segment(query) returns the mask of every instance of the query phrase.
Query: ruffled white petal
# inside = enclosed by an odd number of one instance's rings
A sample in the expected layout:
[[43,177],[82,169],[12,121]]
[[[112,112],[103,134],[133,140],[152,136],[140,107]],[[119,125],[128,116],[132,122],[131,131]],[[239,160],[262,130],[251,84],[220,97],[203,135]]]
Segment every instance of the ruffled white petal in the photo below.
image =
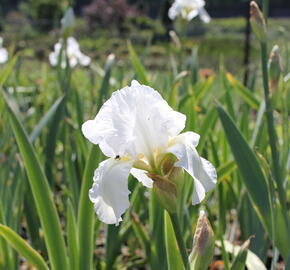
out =
[[122,220],[121,216],[129,206],[129,201],[128,197],[130,193],[127,186],[127,181],[132,165],[132,161],[127,161],[117,160],[110,158],[100,163],[94,174],[94,183],[92,187],[89,192],[89,199],[93,202],[95,211],[101,221],[108,224],[118,224]]
[[95,118],[84,125],[83,130],[85,136],[94,143],[106,146],[106,154],[111,153],[110,157],[117,155],[129,155],[134,158],[139,154],[143,154],[148,157],[157,149],[167,148],[169,138],[178,135],[185,125],[186,116],[173,110],[156,90],[144,85],[140,85],[137,81],[133,81],[131,87],[126,87],[113,93],[110,99],[106,101]]
[[210,162],[200,157],[197,152],[194,145],[197,145],[198,141],[194,140],[194,137],[198,137],[190,132],[186,132],[176,137],[171,141],[170,146],[167,151],[173,153],[178,159],[175,165],[183,168],[191,175],[194,180],[195,189],[193,195],[193,205],[201,202],[205,195],[205,192],[213,188],[216,182],[217,175],[215,169]]
[[147,172],[144,170],[133,168],[132,168],[130,172],[134,177],[146,187],[151,188],[153,187],[153,180],[147,176]]

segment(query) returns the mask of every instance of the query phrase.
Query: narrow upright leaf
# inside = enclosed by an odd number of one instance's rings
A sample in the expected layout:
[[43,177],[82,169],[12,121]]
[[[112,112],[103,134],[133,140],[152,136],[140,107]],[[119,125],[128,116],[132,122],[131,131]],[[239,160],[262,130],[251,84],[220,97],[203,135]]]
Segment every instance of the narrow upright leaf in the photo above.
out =
[[268,196],[268,192],[267,183],[259,163],[254,153],[246,141],[243,136],[239,131],[233,121],[230,117],[224,110],[220,105],[217,108],[219,115],[221,121],[233,154],[237,163],[239,169],[243,177],[244,183],[257,212],[262,222],[271,235],[271,216],[270,205]]
[[20,121],[10,105],[7,97],[3,91],[2,93],[7,106],[9,118],[19,149],[22,155],[28,178],[36,205],[37,210],[43,230],[52,270],[67,269],[67,261],[65,245],[57,212],[54,202],[53,197],[46,178],[33,147],[29,141],[28,136]]
[[131,59],[133,65],[136,73],[138,77],[138,80],[143,84],[148,85],[148,82],[146,76],[146,72],[144,67],[137,56],[137,55],[131,43],[132,42],[128,42],[128,46],[129,52]]
[[183,269],[183,264],[178,245],[175,235],[173,227],[171,222],[170,217],[167,211],[164,211],[164,215],[165,235],[165,239],[166,251],[168,268],[169,270],[182,269]]
[[33,265],[39,270],[47,270],[49,269],[44,260],[39,254],[36,250],[35,250],[23,239],[16,233],[8,227],[0,224],[0,234],[12,247],[16,249],[18,253],[24,257],[27,261]]

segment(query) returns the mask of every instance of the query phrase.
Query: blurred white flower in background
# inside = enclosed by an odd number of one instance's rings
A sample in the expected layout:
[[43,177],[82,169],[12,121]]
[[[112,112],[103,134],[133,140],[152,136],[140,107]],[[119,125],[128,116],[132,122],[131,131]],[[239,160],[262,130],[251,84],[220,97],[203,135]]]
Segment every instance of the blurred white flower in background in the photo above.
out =
[[0,64],[2,64],[8,61],[8,52],[6,48],[2,47],[3,43],[3,39],[4,38],[0,37]]
[[[54,47],[54,51],[49,54],[49,59],[50,63],[52,66],[56,66],[58,62],[61,53],[61,55],[60,64],[62,68],[66,68],[66,64],[68,59],[69,66],[73,68],[74,67],[78,64],[82,66],[86,66],[90,65],[91,61],[91,58],[80,51],[80,49],[79,45],[77,41],[74,37],[69,37],[67,38],[66,47],[63,39],[61,39],[56,43]],[[67,56],[67,60],[66,59]]]
[[[194,192],[192,198],[193,204],[199,204],[204,198],[206,192],[213,188],[216,182],[216,171],[210,162],[199,156],[196,150],[200,136],[193,132],[180,133],[185,127],[186,116],[173,110],[157,91],[145,85],[140,85],[137,81],[133,81],[131,85],[113,93],[110,99],[104,103],[94,120],[87,120],[82,127],[82,132],[89,141],[100,146],[101,151],[109,158],[101,162],[95,172],[93,186],[89,193],[90,200],[94,203],[94,208],[100,220],[108,224],[117,224],[122,220],[121,216],[129,206],[129,193],[127,180],[130,173],[146,187],[151,188],[161,182],[169,182],[168,174],[175,170],[185,170],[194,179]],[[162,166],[168,163],[168,155],[174,157],[167,174],[162,173]]]
[[170,8],[168,14],[169,18],[172,20],[177,19],[175,18],[180,17],[185,20],[190,21],[198,15],[203,22],[208,23],[210,22],[210,17],[206,10],[204,8],[205,4],[205,0],[175,0],[175,1]]

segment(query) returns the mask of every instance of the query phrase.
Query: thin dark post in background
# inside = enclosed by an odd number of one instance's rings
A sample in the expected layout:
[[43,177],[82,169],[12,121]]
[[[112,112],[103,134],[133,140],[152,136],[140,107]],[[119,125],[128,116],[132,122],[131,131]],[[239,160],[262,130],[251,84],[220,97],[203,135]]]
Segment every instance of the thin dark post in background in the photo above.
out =
[[244,4],[246,4],[246,21],[245,34],[244,53],[244,59],[243,63],[245,70],[243,82],[243,83],[246,87],[248,85],[249,73],[250,57],[251,35],[250,16],[250,1],[248,1]]

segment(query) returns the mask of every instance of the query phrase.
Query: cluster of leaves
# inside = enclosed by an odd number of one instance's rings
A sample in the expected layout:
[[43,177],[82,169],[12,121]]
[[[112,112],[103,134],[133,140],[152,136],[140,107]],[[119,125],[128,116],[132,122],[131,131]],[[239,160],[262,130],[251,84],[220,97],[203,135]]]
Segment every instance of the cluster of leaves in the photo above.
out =
[[[279,253],[286,263],[289,252],[289,228],[287,222],[289,211],[279,202],[276,183],[272,179],[270,151],[262,87],[256,72],[252,76],[250,83],[247,87],[225,70],[221,61],[218,76],[210,72],[205,78],[199,74],[197,49],[193,48],[190,56],[181,49],[169,48],[168,70],[149,72],[141,62],[146,58],[139,58],[130,42],[128,48],[133,69],[125,69],[108,59],[103,68],[93,64],[90,69],[63,70],[59,66],[54,71],[44,62],[37,72],[37,81],[31,81],[15,55],[0,74],[1,95],[0,100],[1,159],[0,178],[0,269],[16,269],[24,260],[40,269],[134,269],[148,266],[152,269],[182,269],[182,263],[170,220],[158,204],[154,194],[148,195],[142,185],[130,178],[129,183],[131,207],[126,213],[120,226],[103,225],[96,218],[88,198],[88,190],[91,186],[93,171],[102,157],[97,147],[92,147],[81,134],[81,124],[96,112],[113,91],[126,85],[134,78],[157,89],[173,108],[187,115],[187,129],[198,132],[202,137],[197,150],[215,165],[218,175],[217,187],[207,197],[202,206],[206,209],[217,239],[216,245],[219,249],[215,258],[223,263],[225,269],[243,269],[246,265],[248,269],[265,269],[269,261],[267,251],[272,248],[273,254],[271,261],[273,269],[279,263]],[[280,150],[281,170],[284,180],[289,164],[289,121],[289,94],[290,80],[281,80],[273,96]],[[200,205],[194,207],[190,205],[193,183],[187,177],[178,213],[184,240],[188,249],[192,248],[192,238]],[[241,249],[232,246],[245,241],[254,234],[247,255],[248,241]],[[286,191],[289,180],[283,183]],[[285,76],[290,70],[285,70]]]

